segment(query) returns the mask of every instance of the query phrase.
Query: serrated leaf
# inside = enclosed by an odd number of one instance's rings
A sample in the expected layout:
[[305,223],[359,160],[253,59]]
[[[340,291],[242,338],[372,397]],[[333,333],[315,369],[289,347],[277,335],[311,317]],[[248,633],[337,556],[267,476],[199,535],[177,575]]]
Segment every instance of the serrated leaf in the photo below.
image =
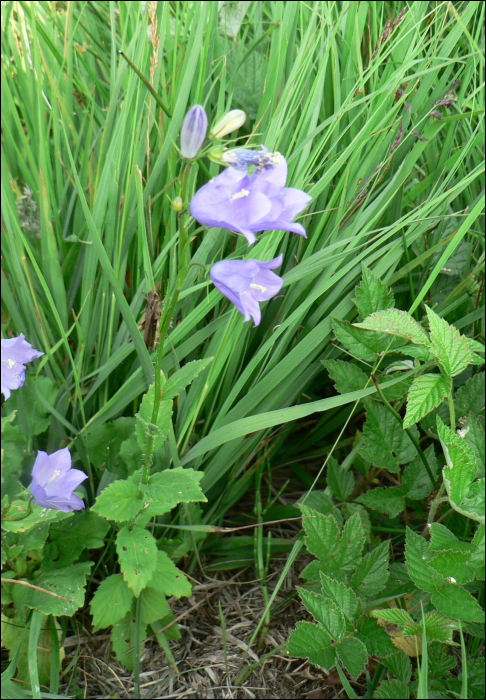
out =
[[454,619],[480,623],[484,623],[484,612],[474,597],[457,583],[446,582],[439,590],[432,594],[431,599],[432,604],[441,612],[445,615]]
[[426,332],[420,324],[407,312],[396,309],[388,309],[383,311],[377,312],[368,317],[362,322],[354,325],[359,328],[392,335],[403,339],[415,344],[422,345],[428,348],[430,344],[429,339]]
[[366,596],[373,595],[381,591],[385,584],[389,574],[388,570],[389,556],[389,541],[384,541],[363,557],[352,579],[351,583],[358,596]]
[[356,289],[356,297],[354,302],[362,319],[366,318],[370,315],[375,312],[393,308],[395,303],[393,292],[368,268],[363,265],[362,280],[360,284]]
[[157,547],[155,539],[148,530],[137,526],[125,527],[120,530],[116,539],[116,548],[120,566],[124,579],[137,597],[152,579],[157,563]]
[[357,626],[359,637],[365,644],[369,655],[378,656],[382,658],[394,653],[396,650],[385,631],[378,623],[377,620],[367,616],[363,616],[357,621]]
[[410,690],[406,684],[398,680],[393,679],[384,681],[379,685],[374,694],[373,697],[377,699],[403,700],[408,700],[410,697]]
[[346,585],[321,573],[320,577],[322,594],[336,605],[350,622],[354,621],[358,613],[358,600],[354,592]]
[[96,632],[100,629],[112,626],[124,617],[131,608],[134,599],[134,595],[123,578],[123,574],[114,574],[103,580],[94,594],[91,604],[91,613],[93,617],[94,631]]
[[92,507],[93,511],[106,519],[121,522],[130,520],[136,516],[143,507],[144,504],[142,491],[140,489],[140,475],[137,471],[134,475],[127,480],[118,480],[111,484],[101,492],[97,498],[95,503]]
[[446,578],[451,577],[455,579],[459,584],[464,584],[474,580],[475,576],[474,568],[469,567],[470,553],[459,552],[455,551],[445,551],[437,554],[430,559],[430,565]]
[[447,374],[451,377],[456,376],[466,369],[471,359],[472,353],[469,348],[468,339],[464,336],[453,326],[449,324],[431,309],[426,304],[426,308],[430,329],[430,338],[431,344],[430,349],[432,353],[437,359]]
[[212,362],[214,357],[192,361],[187,363],[167,379],[161,390],[161,396],[165,401],[176,397]]
[[349,361],[334,360],[321,361],[323,365],[328,372],[331,378],[335,383],[336,390],[342,394],[364,389],[369,379],[367,375],[353,363]]
[[428,562],[430,557],[428,549],[428,544],[423,537],[415,533],[409,528],[406,529],[406,545],[405,552],[407,569],[410,577],[418,588],[427,592],[434,592],[445,583],[444,577],[429,566]]
[[454,630],[457,629],[457,625],[449,618],[436,611],[431,611],[424,616],[421,626],[425,627],[427,642],[431,642],[438,641],[444,643],[452,642],[452,635]]
[[401,490],[395,487],[389,488],[376,488],[368,491],[357,499],[358,502],[363,504],[373,510],[390,515],[390,517],[396,517],[399,513],[403,511],[404,505],[404,496]]
[[[399,473],[400,465],[409,463],[416,455],[416,450],[409,436],[403,429],[400,423],[387,409],[384,405],[370,401],[366,401],[366,422],[363,429],[362,441],[359,448],[359,452],[362,457],[378,467],[386,469],[393,473]],[[418,440],[418,432],[415,426],[411,428]]]
[[152,453],[155,453],[160,447],[168,436],[171,425],[172,413],[172,400],[164,400],[160,401],[157,418],[152,422],[153,411],[154,407],[154,397],[155,385],[151,385],[144,396],[141,403],[139,411],[136,415],[136,429],[137,439],[142,452],[147,452],[149,437],[152,441]]
[[439,523],[432,523],[429,528],[430,536],[429,553],[444,551],[453,551],[471,554],[475,551],[475,547],[472,543],[460,541],[447,527]]
[[346,321],[342,321],[337,319],[332,319],[332,324],[334,332],[339,343],[343,345],[353,356],[373,363],[377,355],[385,350],[391,342],[386,336],[365,331]]
[[[130,671],[134,669],[135,661],[135,626],[136,622],[134,617],[130,611],[123,618],[114,625],[111,633],[112,647],[119,661],[124,667]],[[139,654],[141,657],[143,650],[143,641],[145,637],[145,628],[141,625],[140,634],[140,641]]]
[[289,640],[287,654],[293,657],[307,659],[314,665],[328,671],[335,665],[335,649],[331,646],[332,642],[331,638],[322,625],[305,622],[300,622],[292,633]]
[[113,471],[112,464],[116,457],[120,449],[121,444],[131,436],[135,431],[135,418],[122,417],[112,422],[101,425],[88,432],[86,438],[78,436],[77,440],[87,439],[89,459],[94,466],[98,469],[104,468]]
[[368,659],[368,655],[366,647],[360,640],[354,637],[347,637],[338,645],[336,645],[336,653],[344,667],[349,673],[354,680],[358,679],[365,667]]
[[466,417],[470,412],[477,416],[485,406],[485,381],[486,373],[482,372],[475,375],[467,380],[465,384],[458,389],[455,396],[454,403],[456,418]]
[[484,506],[484,493],[481,482],[472,483],[477,473],[477,464],[475,454],[468,444],[442,422],[438,415],[437,420],[437,428],[446,461],[446,465],[443,469],[444,484],[452,507],[459,512],[475,520],[484,523],[485,519]]
[[173,596],[178,598],[191,596],[192,586],[184,574],[178,569],[165,552],[158,550],[156,557],[156,565],[154,574],[150,583],[150,588],[152,588],[168,597]]
[[334,517],[330,515],[324,515],[302,504],[299,507],[302,513],[302,525],[306,533],[304,540],[307,551],[319,559],[328,561],[335,559],[340,543],[340,531]]
[[408,623],[413,621],[412,617],[404,610],[400,608],[391,608],[389,609],[380,609],[372,610],[370,613],[371,616],[380,619],[382,619],[389,623],[398,625],[403,626]]
[[53,523],[50,528],[50,541],[55,544],[58,554],[55,563],[56,567],[69,565],[78,559],[83,549],[92,549],[104,547],[104,539],[110,527],[106,521],[92,511],[85,512],[75,513],[73,517],[59,523]]
[[467,418],[467,422],[463,426],[462,431],[464,435],[464,439],[475,454],[478,468],[478,476],[481,478],[485,476],[485,456],[486,452],[485,437],[485,432],[483,426],[477,417],[470,413]]
[[207,501],[199,485],[204,473],[180,467],[173,469],[158,472],[150,476],[147,486],[143,486],[144,498],[144,508],[137,520],[137,524],[144,525],[150,521],[153,517],[171,511],[178,503],[203,502]]
[[348,469],[344,469],[332,456],[328,462],[328,470],[327,481],[332,493],[336,500],[343,501],[347,499],[351,494],[354,488],[355,483],[353,474]]
[[346,625],[344,615],[337,605],[331,600],[321,595],[301,588],[299,594],[304,605],[318,623],[321,623],[324,628],[329,634],[333,640],[339,640],[344,634],[346,630]]
[[412,666],[408,656],[401,652],[397,652],[385,659],[384,662],[391,674],[404,683],[408,684],[410,682],[412,674]]
[[141,608],[141,621],[143,626],[150,624],[163,619],[171,613],[165,596],[161,594],[158,590],[149,585],[142,593]]
[[35,526],[40,524],[56,522],[72,517],[72,513],[68,514],[50,509],[42,508],[33,503],[29,504],[32,511],[26,516],[29,506],[27,502],[18,500],[10,503],[3,513],[1,526],[3,530],[15,533],[25,533]]
[[[413,500],[420,500],[427,497],[435,487],[435,483],[432,483],[428,474],[420,458],[417,456],[404,471],[402,478],[402,491],[405,496]],[[433,444],[425,450],[425,455],[433,475],[437,477],[439,467]]]
[[425,374],[414,379],[407,396],[407,408],[405,417],[403,423],[405,429],[410,427],[416,423],[441,404],[443,400],[451,391],[451,379],[440,374]]
[[345,524],[342,531],[341,541],[339,547],[339,568],[343,570],[351,570],[355,568],[359,561],[365,540],[365,534],[361,522],[361,518],[359,513],[355,513]]
[[41,591],[22,586],[14,586],[13,595],[15,606],[19,611],[24,605],[28,608],[38,610],[46,615],[63,616],[61,615],[71,616],[83,605],[85,594],[85,580],[91,569],[93,562],[82,562],[64,568],[42,571],[29,582],[42,589],[49,591],[60,597],[54,597]]

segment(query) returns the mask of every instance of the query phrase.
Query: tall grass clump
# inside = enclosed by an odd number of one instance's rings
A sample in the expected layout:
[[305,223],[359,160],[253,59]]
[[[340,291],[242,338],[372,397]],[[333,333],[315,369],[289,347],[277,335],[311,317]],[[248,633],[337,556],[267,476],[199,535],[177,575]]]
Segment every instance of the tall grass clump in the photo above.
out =
[[[4,516],[5,646],[10,650],[9,693],[28,682],[35,698],[43,687],[57,694],[63,637],[77,609],[95,630],[112,627],[112,645],[120,661],[134,672],[139,693],[140,652],[146,634],[157,638],[173,667],[169,643],[178,633],[165,597],[190,595],[190,583],[175,567],[204,576],[204,560],[224,569],[248,560],[249,539],[235,536],[230,557],[214,533],[228,511],[261,486],[263,470],[274,475],[282,463],[320,464],[318,468],[295,468],[308,494],[285,515],[303,515],[306,537],[311,539],[307,517],[326,519],[318,539],[332,529],[338,546],[343,532],[373,512],[362,561],[389,540],[381,512],[395,521],[395,565],[402,566],[406,541],[409,579],[427,600],[410,619],[414,638],[462,645],[464,660],[481,633],[478,609],[437,638],[425,624],[435,594],[413,577],[409,558],[423,546],[415,540],[448,498],[451,517],[443,523],[463,542],[479,549],[484,516],[464,500],[485,471],[479,459],[484,402],[459,403],[478,383],[484,339],[484,6],[478,2],[201,2],[2,2],[2,339],[21,336],[43,354],[27,371],[26,383],[2,407]],[[250,251],[244,236],[199,224],[187,211],[194,194],[221,172],[222,142],[198,143],[194,153],[180,152],[183,120],[193,105],[202,105],[212,126],[234,108],[246,112],[246,124],[224,138],[225,149],[265,147],[288,161],[287,185],[313,198],[296,222],[304,227],[307,238],[277,229],[259,233]],[[262,307],[261,324],[248,323],[211,282],[208,269],[221,260],[271,261],[282,255],[282,290]],[[87,478],[79,490],[87,510],[73,515],[31,504],[26,488],[39,450],[52,456],[64,448]],[[391,593],[375,582],[360,601],[360,638],[351,636],[333,661],[352,691],[341,665],[356,679],[375,650],[363,642],[383,603],[402,594],[397,583]],[[472,455],[480,465],[456,491],[445,479],[459,421],[474,412]],[[360,445],[364,407],[368,426],[399,423],[411,444],[381,461]],[[411,514],[406,510],[410,491],[384,495],[404,506],[388,512],[367,489],[388,473],[402,489],[401,467],[412,462],[423,505]],[[251,641],[268,625],[273,602],[289,568],[304,547],[304,539],[276,542],[261,536],[260,573],[264,570],[262,552],[291,552],[273,595],[265,590],[265,610]],[[367,697],[399,697],[420,683],[380,656],[382,686],[368,678]],[[322,568],[305,582],[305,596],[319,595],[320,575],[360,593],[353,582],[362,552],[343,574]],[[147,347],[139,327],[151,292],[158,293],[159,341]],[[469,598],[481,601],[478,553],[471,548],[470,579],[451,574]],[[374,315],[394,309],[421,328],[427,341],[388,323]],[[431,376],[435,394],[406,394],[422,376]],[[432,352],[434,322],[448,338],[443,354]],[[347,484],[335,456],[363,480]],[[288,648],[324,668],[333,665],[303,652],[295,641]],[[463,343],[460,367],[449,367],[456,342]],[[441,654],[432,646],[428,658],[429,677]],[[104,613],[107,600],[115,600],[123,615]],[[439,614],[454,618],[452,609],[438,606]],[[327,582],[327,601],[338,589]],[[330,487],[315,496],[316,483]]]

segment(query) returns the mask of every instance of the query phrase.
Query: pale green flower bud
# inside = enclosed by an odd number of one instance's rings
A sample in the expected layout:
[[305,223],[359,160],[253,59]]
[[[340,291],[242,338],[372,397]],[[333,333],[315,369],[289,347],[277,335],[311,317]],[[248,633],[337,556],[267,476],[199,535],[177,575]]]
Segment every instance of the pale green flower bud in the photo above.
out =
[[219,140],[243,126],[246,120],[246,115],[244,111],[240,110],[232,110],[222,117],[212,129],[210,133],[210,138],[214,140]]
[[184,205],[183,201],[181,197],[176,197],[172,200],[171,205],[173,211],[178,213],[182,211]]

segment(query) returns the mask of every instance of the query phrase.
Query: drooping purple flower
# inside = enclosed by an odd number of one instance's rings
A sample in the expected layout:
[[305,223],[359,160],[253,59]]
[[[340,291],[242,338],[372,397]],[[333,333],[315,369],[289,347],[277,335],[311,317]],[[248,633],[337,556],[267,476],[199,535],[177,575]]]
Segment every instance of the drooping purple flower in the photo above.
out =
[[36,502],[40,507],[67,512],[84,509],[84,502],[74,492],[81,482],[88,478],[84,472],[71,468],[71,455],[68,448],[64,448],[50,455],[39,450],[32,472],[32,482],[30,486],[30,490]]
[[271,271],[282,265],[283,256],[281,255],[267,263],[251,259],[246,261],[234,260],[223,260],[213,265],[210,271],[210,276],[213,283],[220,292],[234,304],[240,313],[244,315],[245,322],[253,318],[255,327],[261,322],[261,312],[259,303],[270,299],[277,295],[282,287],[283,281],[280,277]]
[[203,107],[199,105],[195,105],[188,112],[184,120],[181,132],[181,155],[188,160],[194,159],[197,155],[204,141],[206,134],[208,125],[208,121],[206,113]]
[[[272,167],[257,168],[250,176],[246,170],[229,167],[211,181],[197,191],[190,204],[190,213],[200,223],[209,227],[225,228],[245,236],[250,246],[256,241],[255,233],[268,230],[276,230],[289,231],[307,237],[302,224],[292,223],[293,219],[306,208],[312,198],[305,193],[297,189],[285,187],[287,176],[287,164],[284,156],[279,156]],[[263,152],[269,154],[266,148],[262,147]]]
[[25,341],[25,337],[22,333],[19,337],[8,339],[1,339],[1,389],[6,401],[11,395],[11,391],[18,389],[24,385],[25,381],[25,365],[42,356],[44,353],[37,350],[33,349],[32,345]]

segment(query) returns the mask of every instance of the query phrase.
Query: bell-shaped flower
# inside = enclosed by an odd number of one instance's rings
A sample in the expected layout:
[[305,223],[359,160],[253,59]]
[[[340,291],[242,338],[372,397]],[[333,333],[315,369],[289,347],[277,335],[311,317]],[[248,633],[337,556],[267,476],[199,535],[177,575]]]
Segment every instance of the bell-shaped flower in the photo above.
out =
[[74,492],[81,482],[88,478],[84,472],[71,468],[71,455],[68,448],[64,448],[50,455],[39,450],[32,472],[32,482],[30,486],[30,490],[36,502],[40,507],[67,512],[84,509],[84,502]]
[[206,134],[208,125],[208,121],[206,113],[203,107],[199,105],[195,105],[188,112],[184,120],[181,132],[181,155],[186,159],[191,160],[196,157],[204,141]]
[[44,353],[34,349],[32,345],[25,341],[25,337],[22,333],[19,337],[8,339],[1,339],[1,389],[6,401],[11,395],[11,391],[18,389],[24,385],[25,381],[25,365],[42,356]]
[[[199,223],[209,227],[225,228],[245,236],[251,246],[256,240],[255,233],[268,230],[279,230],[292,232],[307,237],[302,224],[292,223],[294,218],[306,208],[312,198],[301,190],[285,187],[287,176],[287,164],[285,158],[279,154],[271,154],[262,146],[263,157],[267,162],[256,166],[252,175],[238,167],[229,167],[211,181],[197,191],[190,204],[190,213]],[[248,151],[253,157],[259,154]],[[268,162],[271,155],[273,162]]]
[[246,115],[244,111],[237,109],[230,111],[221,118],[212,128],[210,134],[210,139],[219,140],[239,129],[246,122]]
[[245,322],[253,318],[255,327],[261,322],[261,312],[259,304],[276,296],[282,287],[283,281],[280,277],[271,271],[282,265],[283,256],[281,255],[267,263],[252,259],[243,261],[237,260],[223,260],[213,265],[210,271],[210,276],[213,283],[220,292],[235,305],[239,312],[244,315]]

